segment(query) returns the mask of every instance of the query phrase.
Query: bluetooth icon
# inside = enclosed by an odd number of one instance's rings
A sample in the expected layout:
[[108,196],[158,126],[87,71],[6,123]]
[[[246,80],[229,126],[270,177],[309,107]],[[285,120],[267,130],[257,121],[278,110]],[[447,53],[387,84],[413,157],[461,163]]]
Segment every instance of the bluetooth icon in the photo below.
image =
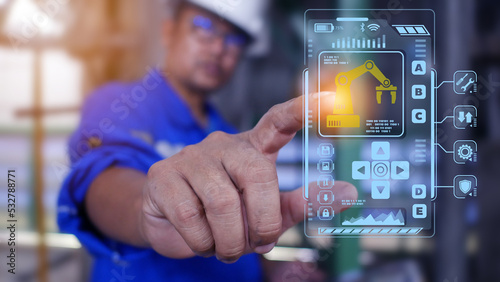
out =
[[363,22],[361,25],[361,32],[364,32],[365,30],[365,25]]

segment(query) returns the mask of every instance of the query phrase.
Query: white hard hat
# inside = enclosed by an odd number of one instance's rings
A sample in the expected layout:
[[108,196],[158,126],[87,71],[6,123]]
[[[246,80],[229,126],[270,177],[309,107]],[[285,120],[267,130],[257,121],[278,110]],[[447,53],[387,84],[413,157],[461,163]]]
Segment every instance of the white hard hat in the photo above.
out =
[[267,23],[267,17],[268,3],[271,1],[265,0],[186,0],[190,3],[203,8],[217,15],[231,23],[245,32],[253,39],[255,44],[253,44],[252,49],[257,49],[252,53],[260,53],[265,49],[267,49],[268,42],[268,31],[266,27]]

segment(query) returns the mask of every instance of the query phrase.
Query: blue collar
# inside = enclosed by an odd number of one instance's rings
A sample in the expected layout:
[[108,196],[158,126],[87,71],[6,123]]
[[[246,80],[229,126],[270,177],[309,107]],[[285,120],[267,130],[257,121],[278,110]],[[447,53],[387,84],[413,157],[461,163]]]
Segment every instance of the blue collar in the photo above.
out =
[[179,95],[175,89],[170,84],[166,76],[159,69],[155,69],[151,75],[157,75],[163,78],[160,86],[158,89],[158,94],[162,96],[162,101],[169,110],[165,114],[169,116],[170,120],[174,121],[174,125],[186,128],[195,128],[208,133],[222,129],[220,128],[225,122],[216,111],[214,107],[209,103],[205,101],[205,106],[207,113],[208,124],[206,127],[201,125],[196,119],[188,105]]

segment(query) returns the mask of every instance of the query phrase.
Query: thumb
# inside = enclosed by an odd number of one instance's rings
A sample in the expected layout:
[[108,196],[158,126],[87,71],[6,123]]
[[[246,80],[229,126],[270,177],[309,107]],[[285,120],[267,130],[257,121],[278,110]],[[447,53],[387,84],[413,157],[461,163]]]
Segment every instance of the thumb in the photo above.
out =
[[292,191],[280,192],[280,199],[282,219],[282,232],[284,232],[291,227],[303,221],[304,220],[306,204],[307,202],[303,196],[303,187]]
[[297,131],[301,130],[304,126],[303,121],[303,105],[304,99],[307,99],[313,108],[317,103],[319,93],[315,93],[308,95],[298,97],[281,104],[276,105],[269,110],[261,119],[257,125],[251,130],[246,133],[252,145],[265,155],[272,155],[276,153],[294,137]]
[[[282,232],[297,224],[305,219],[306,208],[306,201],[303,196],[303,187],[290,192],[281,192],[280,197],[282,220]],[[342,205],[342,200],[356,200],[358,196],[357,189],[351,183],[340,181],[336,181],[335,184],[331,190],[334,196],[334,201],[331,205],[335,213],[339,213],[347,207]],[[320,189],[315,182],[309,183],[310,195],[317,195]],[[312,208],[317,209],[320,205],[314,197],[309,201],[313,203]]]

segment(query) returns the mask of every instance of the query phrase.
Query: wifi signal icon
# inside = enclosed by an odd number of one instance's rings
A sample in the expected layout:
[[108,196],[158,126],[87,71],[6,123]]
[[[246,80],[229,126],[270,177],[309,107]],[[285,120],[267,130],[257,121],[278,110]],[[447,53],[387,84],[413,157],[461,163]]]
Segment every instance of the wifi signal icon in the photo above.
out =
[[367,26],[370,31],[375,32],[380,28],[380,25],[376,24],[371,24]]

